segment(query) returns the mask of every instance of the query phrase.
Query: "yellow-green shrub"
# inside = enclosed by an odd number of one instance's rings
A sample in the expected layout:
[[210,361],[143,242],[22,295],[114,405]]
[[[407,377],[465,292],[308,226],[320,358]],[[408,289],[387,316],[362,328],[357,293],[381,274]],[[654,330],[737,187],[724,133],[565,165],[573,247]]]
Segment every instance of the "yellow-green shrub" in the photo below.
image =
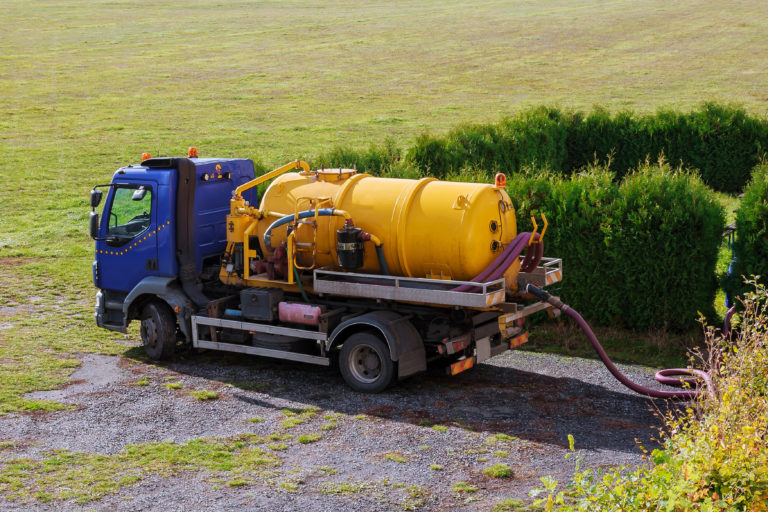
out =
[[[768,346],[768,294],[764,286],[760,285],[744,299],[745,308],[738,336],[729,343],[722,342],[714,329],[707,330],[714,389],[713,395],[703,394],[679,415],[669,415],[665,418],[666,436],[662,450],[654,450],[651,455],[652,465],[633,469],[622,468],[605,471],[578,471],[570,487],[558,494],[556,482],[550,479],[544,480],[549,494],[541,503],[546,510],[583,511],[637,511],[660,510],[680,512],[692,510],[727,511],[768,511]],[[712,369],[719,353],[723,356],[718,368]]]

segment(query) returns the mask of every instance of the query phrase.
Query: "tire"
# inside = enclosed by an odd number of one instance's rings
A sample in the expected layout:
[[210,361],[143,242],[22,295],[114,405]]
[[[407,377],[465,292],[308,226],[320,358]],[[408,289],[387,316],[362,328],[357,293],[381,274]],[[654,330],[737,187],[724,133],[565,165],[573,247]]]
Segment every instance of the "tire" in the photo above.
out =
[[380,337],[368,332],[360,332],[352,335],[344,341],[339,356],[339,365],[342,376],[348,385],[356,391],[367,393],[378,393],[387,388],[396,378],[395,364],[390,357],[389,347]]
[[150,359],[159,360],[171,358],[174,354],[177,340],[176,333],[176,320],[175,316],[169,307],[163,303],[151,302],[142,309],[140,333],[144,348],[147,355]]

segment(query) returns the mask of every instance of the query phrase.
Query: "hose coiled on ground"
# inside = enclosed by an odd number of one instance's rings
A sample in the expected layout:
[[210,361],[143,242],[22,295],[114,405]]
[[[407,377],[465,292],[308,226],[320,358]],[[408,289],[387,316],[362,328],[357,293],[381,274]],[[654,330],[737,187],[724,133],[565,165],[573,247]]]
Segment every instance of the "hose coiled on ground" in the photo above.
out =
[[[575,320],[587,337],[603,363],[613,376],[625,386],[640,394],[656,398],[694,399],[703,391],[698,390],[672,391],[656,390],[642,386],[630,380],[617,368],[609,358],[593,332],[587,323],[578,312],[547,292],[531,284],[527,284],[525,288],[527,292],[552,305]],[[712,395],[714,391],[709,373],[698,369],[675,368],[658,371],[655,377],[657,381],[665,385],[680,386],[687,384],[692,385],[702,381],[705,386],[705,392]]]

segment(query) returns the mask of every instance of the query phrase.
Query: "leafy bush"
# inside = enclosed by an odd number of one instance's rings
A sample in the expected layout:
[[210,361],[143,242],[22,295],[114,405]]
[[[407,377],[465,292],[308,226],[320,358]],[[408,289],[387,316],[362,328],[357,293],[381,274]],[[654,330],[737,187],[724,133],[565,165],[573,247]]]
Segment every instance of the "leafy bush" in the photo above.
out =
[[657,168],[644,167],[641,171],[628,175],[619,186],[619,200],[614,203],[612,227],[606,235],[607,248],[614,256],[613,279],[621,289],[618,299],[624,305],[619,313],[623,324],[631,328],[654,327],[681,329],[692,328],[700,310],[712,318],[714,313],[712,306],[718,286],[715,269],[725,218],[722,206],[697,177],[665,167]]
[[768,428],[768,294],[764,286],[754,285],[754,290],[744,300],[745,308],[738,337],[729,343],[722,342],[714,329],[707,329],[708,348],[711,355],[707,360],[714,387],[713,394],[702,393],[682,414],[665,416],[666,434],[662,450],[654,450],[651,455],[652,465],[635,468],[579,471],[578,464],[574,480],[566,491],[557,492],[558,483],[549,478],[543,479],[548,496],[539,502],[545,510],[582,511],[639,511],[654,510],[681,511],[696,510],[725,511],[764,511],[768,502],[768,451],[765,446]]
[[648,158],[654,160],[662,156],[676,165],[699,169],[704,182],[717,190],[735,192],[741,191],[748,179],[751,168],[757,164],[768,148],[768,119],[748,115],[742,108],[706,103],[697,109],[686,113],[664,109],[650,115],[638,115],[628,110],[613,115],[598,107],[587,115],[553,108],[539,107],[491,124],[468,124],[457,127],[442,138],[427,134],[419,137],[407,153],[406,160],[424,173],[440,178],[467,167],[493,172],[516,173],[529,166],[545,167],[567,175],[591,163],[607,164],[619,179]]
[[567,129],[572,116],[554,108],[540,107],[522,113],[517,116],[505,118],[499,124],[464,124],[450,131],[443,139],[427,134],[421,135],[407,153],[407,161],[425,173],[441,179],[453,172],[457,172],[466,167],[494,171],[511,172],[530,165],[536,165],[561,170],[566,162],[567,153],[566,149]]
[[588,318],[604,325],[622,325],[629,328],[687,330],[693,326],[699,310],[710,314],[717,286],[714,271],[724,220],[722,208],[710,192],[695,175],[670,169],[665,163],[654,167],[646,165],[617,185],[613,180],[613,175],[604,168],[593,166],[570,178],[555,177],[550,174],[526,174],[509,179],[508,191],[516,207],[521,231],[531,229],[529,217],[545,213],[551,225],[545,236],[546,253],[563,258],[564,276],[559,292],[563,299]]
[[507,190],[517,211],[518,231],[528,231],[532,229],[531,216],[545,214],[551,227],[545,234],[545,254],[562,258],[564,278],[557,291],[562,298],[589,319],[605,324],[610,322],[615,315],[619,289],[606,274],[612,272],[613,261],[606,244],[606,236],[611,227],[612,207],[618,196],[618,186],[612,182],[612,175],[604,169],[595,167],[569,178],[562,178],[546,173],[529,173],[509,178]]
[[726,287],[733,296],[742,293],[746,290],[743,284],[743,276],[756,275],[768,278],[768,165],[763,164],[755,169],[750,183],[745,190],[744,195],[736,214],[737,235],[734,245],[734,253],[736,257],[736,261],[731,278],[726,283]]

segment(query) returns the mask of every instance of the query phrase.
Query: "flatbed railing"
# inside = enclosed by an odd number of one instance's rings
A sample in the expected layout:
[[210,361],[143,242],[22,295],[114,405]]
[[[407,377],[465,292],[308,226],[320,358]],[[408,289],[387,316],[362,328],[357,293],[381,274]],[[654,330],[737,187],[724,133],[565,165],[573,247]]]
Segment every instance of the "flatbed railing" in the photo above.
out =
[[[333,295],[398,301],[427,304],[483,308],[493,306],[505,301],[505,282],[503,278],[483,283],[464,281],[417,278],[335,271],[324,269],[314,269],[313,289],[316,293]],[[455,289],[466,284],[469,288],[464,291],[455,291]]]

